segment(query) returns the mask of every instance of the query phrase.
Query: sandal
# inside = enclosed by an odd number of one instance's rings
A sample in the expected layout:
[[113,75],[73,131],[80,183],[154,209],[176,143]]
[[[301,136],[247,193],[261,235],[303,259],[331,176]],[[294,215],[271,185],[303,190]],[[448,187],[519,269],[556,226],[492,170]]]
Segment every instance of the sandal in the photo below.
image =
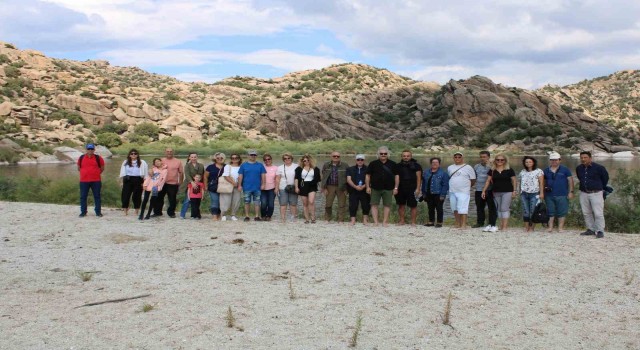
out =
[[309,224],[309,221],[307,220],[304,221],[305,224]]
[[311,221],[312,224],[315,224],[316,222],[315,218],[314,220],[313,218]]

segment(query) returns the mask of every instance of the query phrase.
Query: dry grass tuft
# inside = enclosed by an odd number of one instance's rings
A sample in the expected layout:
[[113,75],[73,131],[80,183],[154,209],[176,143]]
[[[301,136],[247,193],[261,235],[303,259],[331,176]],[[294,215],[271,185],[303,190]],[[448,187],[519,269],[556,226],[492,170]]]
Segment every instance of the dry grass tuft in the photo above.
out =
[[86,271],[76,271],[76,275],[84,282],[90,281],[92,278],[94,274],[94,272]]
[[442,317],[442,324],[446,325],[451,326],[451,321],[450,317],[451,309],[452,298],[453,298],[452,292],[449,292],[446,302],[444,310]]
[[293,290],[293,285],[292,281],[293,277],[291,276],[289,279],[289,299],[292,300],[296,299],[296,295],[294,289]]
[[240,244],[240,245],[244,243],[245,241],[243,239],[239,238],[232,240],[232,243],[235,244]]
[[155,305],[150,304],[148,303],[144,303],[142,306],[141,311],[145,313],[148,312],[149,312],[155,309]]
[[359,313],[357,317],[356,322],[352,336],[350,339],[349,343],[349,347],[356,347],[358,340],[360,331],[361,333],[362,326],[362,322],[363,318],[361,313]]
[[235,326],[236,319],[235,318],[232,311],[231,306],[229,306],[227,312],[225,319],[226,319],[226,324],[228,328],[234,328]]
[[631,272],[631,274],[627,269],[626,271],[625,269],[624,274],[625,285],[628,286],[632,284],[635,278],[635,273]]

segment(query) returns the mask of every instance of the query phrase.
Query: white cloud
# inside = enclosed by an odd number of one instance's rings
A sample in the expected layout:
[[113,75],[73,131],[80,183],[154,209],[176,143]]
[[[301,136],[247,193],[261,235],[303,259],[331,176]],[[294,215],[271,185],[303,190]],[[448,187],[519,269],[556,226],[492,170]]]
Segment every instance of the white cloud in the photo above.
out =
[[132,65],[141,67],[176,66],[199,66],[207,64],[230,62],[261,65],[292,71],[323,68],[332,64],[344,63],[344,60],[335,57],[305,55],[283,50],[261,50],[248,53],[236,53],[215,51],[159,49],[151,50],[113,50],[100,53],[99,57],[109,60],[113,65]]

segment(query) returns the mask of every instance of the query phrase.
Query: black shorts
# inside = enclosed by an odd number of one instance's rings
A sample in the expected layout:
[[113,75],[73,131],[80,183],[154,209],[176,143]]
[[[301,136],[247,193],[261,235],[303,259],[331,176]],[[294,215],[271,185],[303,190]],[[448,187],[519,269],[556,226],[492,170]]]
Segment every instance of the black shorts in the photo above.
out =
[[395,199],[397,204],[400,205],[405,205],[411,208],[416,208],[417,206],[417,201],[415,197],[415,189],[413,188],[406,189],[400,188],[397,195],[395,195]]

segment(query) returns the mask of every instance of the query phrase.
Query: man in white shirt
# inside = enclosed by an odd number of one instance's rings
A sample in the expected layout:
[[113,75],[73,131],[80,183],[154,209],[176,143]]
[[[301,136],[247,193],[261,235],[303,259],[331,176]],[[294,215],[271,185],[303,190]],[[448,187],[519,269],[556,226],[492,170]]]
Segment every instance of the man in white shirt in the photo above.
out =
[[467,219],[471,187],[476,183],[476,177],[475,170],[469,165],[464,163],[463,154],[457,151],[454,155],[454,164],[449,166],[447,170],[450,178],[449,183],[450,202],[455,218],[455,228],[459,228],[466,229]]

